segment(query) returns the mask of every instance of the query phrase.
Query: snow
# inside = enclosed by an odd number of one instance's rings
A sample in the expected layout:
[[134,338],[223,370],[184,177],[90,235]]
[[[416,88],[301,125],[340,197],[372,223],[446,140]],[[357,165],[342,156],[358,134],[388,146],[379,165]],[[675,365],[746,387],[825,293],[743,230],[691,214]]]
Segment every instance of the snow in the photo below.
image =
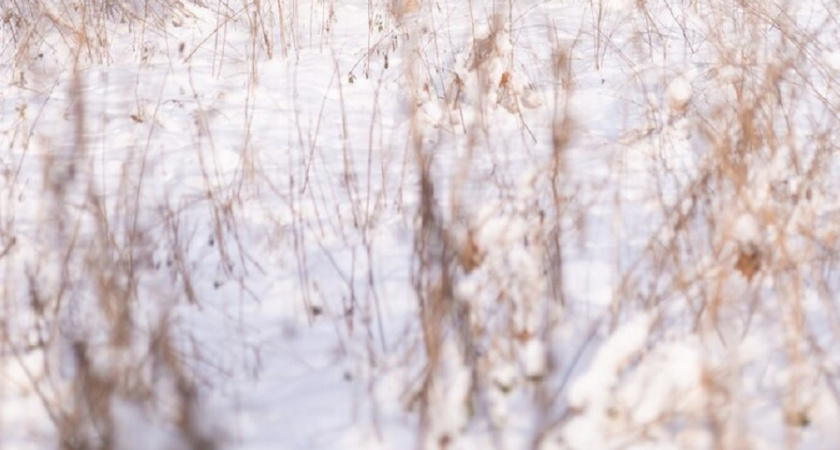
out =
[[547,370],[547,351],[543,342],[536,339],[531,339],[525,344],[524,357],[524,373],[530,378],[536,379],[545,375]]
[[840,51],[831,51],[823,54],[823,58],[826,64],[831,70],[836,71],[840,71]]
[[665,92],[668,109],[674,114],[684,113],[687,108],[692,96],[693,92],[691,84],[691,76],[687,74],[683,74],[674,78],[668,85]]
[[[542,1],[303,0],[254,3],[135,1],[102,4],[54,1],[0,4],[0,376],[0,449],[63,448],[60,439],[77,439],[92,448],[113,437],[115,449],[233,448],[237,449],[544,448],[835,448],[838,444],[837,329],[838,174],[836,150],[840,96],[833,74],[840,69],[835,6],[813,1],[744,5],[728,2]],[[421,216],[420,163],[428,163],[433,185],[432,219]]]
[[760,228],[757,221],[753,215],[748,213],[744,213],[736,219],[732,233],[734,239],[739,243],[745,245],[752,243],[754,244],[760,241],[761,235]]
[[644,314],[633,319],[616,330],[600,348],[586,374],[577,379],[569,391],[569,405],[573,408],[582,410],[606,408],[608,394],[616,383],[620,372],[631,360],[635,356],[641,352],[646,342],[652,318]]

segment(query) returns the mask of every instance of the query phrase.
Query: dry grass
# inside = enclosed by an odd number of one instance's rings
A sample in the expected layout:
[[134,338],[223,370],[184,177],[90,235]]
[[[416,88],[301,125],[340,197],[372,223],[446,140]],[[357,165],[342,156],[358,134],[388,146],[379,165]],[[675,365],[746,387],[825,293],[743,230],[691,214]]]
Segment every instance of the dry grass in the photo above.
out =
[[[192,204],[170,202],[151,212],[141,199],[150,167],[148,142],[131,147],[115,191],[101,192],[87,120],[96,101],[87,96],[85,69],[114,62],[111,45],[115,23],[126,22],[139,43],[190,16],[191,9],[164,2],[56,2],[12,0],[0,7],[4,44],[0,56],[11,64],[7,81],[23,89],[45,86],[48,76],[67,77],[65,142],[34,135],[41,113],[22,101],[6,142],[24,155],[4,165],[0,219],[0,266],[6,274],[0,296],[0,355],[22,373],[21,390],[36,396],[53,425],[55,446],[68,449],[120,449],[123,410],[141,411],[145,420],[169,431],[173,448],[224,448],[225,437],[205,424],[208,363],[196,338],[177,321],[181,310],[201,314],[209,305],[189,256],[195,245],[190,213],[206,210],[211,246],[223,274],[249,298],[248,274],[264,270],[242,240],[248,202],[263,195],[289,207],[281,251],[290,254],[308,324],[332,319],[345,352],[361,339],[371,384],[389,375],[380,363],[400,351],[413,376],[402,399],[407,415],[418,418],[418,448],[448,449],[475,430],[507,437],[521,410],[530,418],[519,448],[572,448],[574,427],[597,416],[614,446],[655,441],[720,448],[761,447],[761,430],[751,423],[762,406],[783,419],[788,447],[801,445],[805,427],[840,408],[832,349],[840,332],[835,271],[840,233],[834,205],[838,98],[832,72],[821,57],[831,50],[836,4],[826,4],[825,21],[803,29],[795,10],[754,2],[634,2],[621,10],[600,1],[580,2],[591,20],[572,32],[547,21],[542,43],[524,40],[531,8],[496,1],[492,7],[465,6],[475,25],[459,59],[445,48],[457,40],[446,30],[448,2],[368,2],[367,41],[358,72],[336,64],[339,122],[326,124],[325,97],[317,117],[294,117],[299,146],[287,157],[304,165],[281,181],[265,170],[252,135],[262,60],[276,58],[296,60],[304,48],[332,49],[337,1],[214,3],[215,29],[195,48],[182,48],[183,64],[212,47],[215,76],[235,57],[249,62],[240,161],[234,174],[221,174],[208,106],[197,109],[192,136],[204,189]],[[383,214],[400,216],[412,231],[411,282],[416,309],[400,345],[391,345],[376,264],[377,235]],[[678,344],[700,355],[697,383],[671,396],[700,395],[702,402],[661,404],[653,417],[638,418],[644,402],[632,389],[659,380],[653,374]],[[404,170],[392,181],[373,137],[383,121],[378,97],[393,78],[401,79],[409,120]],[[614,337],[640,316],[647,319],[640,345],[616,361],[602,403],[576,397],[575,381],[606,359]],[[585,122],[575,108],[580,97],[599,91],[595,78],[619,85],[627,112],[613,137],[591,138],[603,124]],[[36,156],[43,172],[34,234],[15,220],[15,198],[21,194],[20,167]],[[357,75],[375,84],[367,143],[356,144],[347,95]],[[611,258],[607,306],[592,304],[579,281],[580,260]],[[340,129],[340,189],[322,186],[320,134]],[[334,266],[343,300],[337,308],[310,271],[313,246]],[[162,100],[145,99],[132,119],[153,135]],[[248,51],[231,57],[226,38],[230,26],[248,29]],[[333,257],[326,235],[353,251],[349,270]],[[513,119],[522,135],[511,142],[497,126],[501,114]],[[45,51],[59,62],[61,75],[40,70]],[[752,389],[743,379],[757,379],[766,370],[780,379]],[[443,110],[434,128],[423,121],[432,102]],[[56,53],[55,35],[71,50],[67,56]],[[137,59],[152,65],[153,56],[138,46]],[[747,353],[756,340],[764,345],[757,356]],[[686,442],[687,429],[706,439]],[[405,201],[401,191],[414,190],[416,201]],[[609,170],[587,172],[593,161]],[[167,258],[157,258],[162,235]]]
[[[821,201],[835,189],[834,141],[836,93],[819,55],[834,24],[828,21],[804,32],[791,20],[796,11],[776,10],[759,3],[670,5],[673,21],[667,25],[657,18],[665,4],[638,1],[617,24],[599,1],[593,4],[595,68],[603,71],[606,60],[624,59],[630,80],[643,91],[657,87],[648,80],[657,79],[663,88],[681,75],[668,66],[650,70],[647,61],[665,60],[675,52],[668,47],[680,37],[702,36],[686,50],[702,56],[703,72],[686,76],[695,93],[686,101],[663,89],[639,120],[626,124],[623,139],[608,146],[617,159],[648,159],[644,203],[621,200],[622,165],[604,181],[607,193],[618,187],[613,219],[622,234],[627,209],[656,205],[652,226],[639,230],[648,242],[628,261],[618,261],[612,304],[603,317],[607,334],[641,310],[654,314],[650,340],[633,366],[640,371],[648,354],[664,336],[692,336],[703,342],[710,361],[703,368],[703,386],[709,407],[695,413],[674,408],[647,427],[681,423],[677,429],[696,426],[709,432],[715,448],[744,448],[754,445],[746,389],[734,375],[751,364],[735,356],[721,359],[716,349],[736,348],[754,336],[780,336],[772,367],[791,377],[771,390],[787,422],[789,445],[799,445],[799,428],[810,423],[816,395],[833,395],[831,370],[821,365],[834,334],[814,321],[819,315],[836,324],[834,264],[838,231],[831,218],[837,212]],[[504,426],[492,416],[492,396],[500,387],[494,379],[493,367],[517,362],[528,341],[538,338],[556,347],[573,320],[599,324],[581,315],[581,302],[569,303],[565,280],[580,276],[565,269],[566,254],[577,247],[574,236],[585,235],[586,229],[564,225],[604,219],[570,196],[575,161],[565,156],[577,132],[588,124],[575,122],[568,100],[574,96],[579,57],[575,48],[548,41],[553,50],[554,116],[552,153],[534,165],[548,168],[538,174],[533,202],[540,214],[533,217],[526,207],[514,214],[528,224],[527,240],[542,268],[542,290],[522,292],[514,272],[493,272],[481,290],[492,293],[486,300],[457,297],[460,284],[471,283],[471,272],[487,270],[490,258],[473,256],[505,250],[482,248],[473,238],[483,224],[474,222],[475,211],[466,207],[443,214],[439,192],[441,176],[433,173],[431,159],[441,149],[425,147],[420,127],[414,127],[414,153],[420,180],[420,224],[416,244],[416,289],[428,363],[422,388],[421,427],[427,438],[422,448],[446,448],[463,429],[440,431],[428,424],[439,414],[432,405],[435,385],[452,386],[452,369],[440,369],[444,343],[454,338],[461,362],[472,375],[463,407],[470,423],[487,421],[491,429]],[[568,374],[576,371],[579,352],[572,347],[553,350],[546,382],[530,380],[533,406],[542,418],[533,439],[534,449],[548,444],[569,421],[588,412],[564,407]],[[523,327],[518,315],[527,310],[539,310],[545,319],[535,328]],[[632,441],[645,439],[639,424],[627,423],[618,427]],[[473,156],[489,150],[480,145],[459,164],[481,171]],[[675,148],[674,128],[689,138],[690,148]],[[484,142],[481,129],[466,129],[468,143]],[[518,193],[500,186],[501,196],[514,203]],[[454,240],[451,234],[463,229],[466,217],[471,231]],[[446,204],[466,204],[456,191]],[[472,106],[493,109],[493,97]],[[618,372],[629,383],[635,368]],[[446,185],[466,186],[470,182],[456,179]],[[689,159],[691,170],[673,164]],[[474,56],[489,53],[476,47]],[[589,339],[569,341],[590,345]]]

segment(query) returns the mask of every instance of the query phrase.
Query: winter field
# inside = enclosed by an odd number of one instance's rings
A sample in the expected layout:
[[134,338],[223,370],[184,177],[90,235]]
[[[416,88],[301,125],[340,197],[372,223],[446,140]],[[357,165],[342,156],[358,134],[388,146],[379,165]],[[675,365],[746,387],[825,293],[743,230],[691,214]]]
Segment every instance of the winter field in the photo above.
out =
[[6,0],[0,4],[0,449],[132,450],[487,449],[840,449],[840,146],[840,0],[241,0]]

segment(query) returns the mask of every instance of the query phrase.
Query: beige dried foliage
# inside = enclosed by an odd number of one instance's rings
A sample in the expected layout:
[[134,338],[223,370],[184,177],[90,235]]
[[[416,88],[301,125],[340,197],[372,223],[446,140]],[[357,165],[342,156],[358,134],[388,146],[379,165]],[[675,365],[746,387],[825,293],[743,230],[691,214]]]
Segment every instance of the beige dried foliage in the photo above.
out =
[[403,15],[412,14],[418,12],[420,8],[420,0],[392,0],[389,9],[392,15],[397,18],[401,18]]

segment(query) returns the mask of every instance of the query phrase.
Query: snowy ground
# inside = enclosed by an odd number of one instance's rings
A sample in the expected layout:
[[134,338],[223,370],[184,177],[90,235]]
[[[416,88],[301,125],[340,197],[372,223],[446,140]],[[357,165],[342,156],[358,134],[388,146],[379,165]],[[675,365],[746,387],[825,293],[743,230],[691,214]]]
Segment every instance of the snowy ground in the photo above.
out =
[[[834,78],[840,67],[839,3],[576,0],[476,1],[367,1],[189,2],[176,8],[161,0],[108,3],[34,1],[1,5],[0,88],[0,448],[472,449],[725,448],[836,448],[840,442],[838,273],[837,181],[838,95]],[[423,194],[423,161],[427,161],[435,196]]]

